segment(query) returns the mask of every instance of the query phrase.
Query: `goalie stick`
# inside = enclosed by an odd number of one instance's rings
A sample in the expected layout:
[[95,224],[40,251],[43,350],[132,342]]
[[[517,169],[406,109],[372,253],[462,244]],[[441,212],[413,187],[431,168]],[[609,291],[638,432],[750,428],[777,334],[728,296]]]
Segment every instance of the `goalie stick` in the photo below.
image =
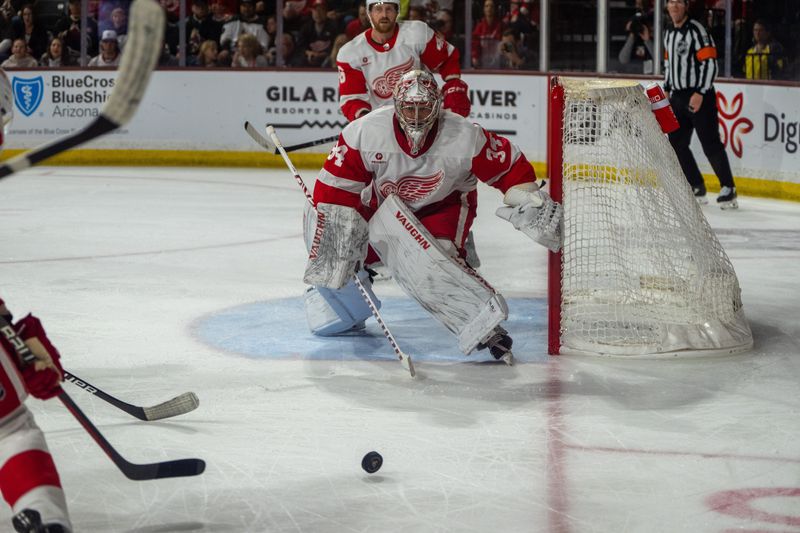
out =
[[113,405],[123,411],[143,421],[153,421],[185,414],[194,410],[199,406],[199,400],[196,394],[192,392],[187,392],[169,400],[150,407],[141,407],[124,402],[108,394],[102,390],[69,372],[64,370],[64,380],[69,382]]
[[[339,137],[339,135],[332,136],[302,143],[288,146],[282,148],[287,152],[287,153],[302,149],[321,145],[337,141]],[[280,154],[280,150],[275,146],[274,152],[276,155]]]
[[67,150],[87,142],[107,133],[127,123],[135,113],[146,89],[152,71],[160,53],[165,24],[164,9],[154,0],[136,0],[131,7],[128,37],[121,59],[113,91],[97,117],[83,129],[77,132],[55,140],[10,159],[0,166],[0,179],[19,171],[30,167]]
[[[360,292],[393,349],[395,354],[400,362],[413,378],[416,374],[411,357],[402,351],[389,329],[384,322],[375,304],[367,292],[358,276],[353,277]],[[301,176],[291,161],[272,126],[267,126],[266,131],[298,184],[309,202],[314,209],[313,199]],[[249,136],[258,144],[270,151],[272,150],[269,141],[258,132],[249,122],[245,122],[245,129]]]
[[[136,481],[199,475],[205,470],[205,462],[201,459],[184,459],[145,464],[138,464],[129,462],[109,443],[98,429],[74,402],[68,394],[62,390],[57,396],[75,418],[125,476]],[[35,356],[30,349],[6,320],[0,315],[0,330],[5,337],[13,345],[22,364],[26,365],[35,362]]]

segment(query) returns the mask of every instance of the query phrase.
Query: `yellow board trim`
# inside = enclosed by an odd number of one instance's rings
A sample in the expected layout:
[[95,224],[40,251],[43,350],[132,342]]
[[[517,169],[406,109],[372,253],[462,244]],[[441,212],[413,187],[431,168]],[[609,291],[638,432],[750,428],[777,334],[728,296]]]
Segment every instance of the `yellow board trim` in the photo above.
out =
[[[156,150],[128,150],[78,149],[65,152],[47,161],[44,165],[61,166],[170,166],[189,167],[194,166],[221,167],[284,168],[284,163],[281,156],[264,152],[255,152]],[[800,183],[784,182],[736,176],[737,193],[741,195],[796,201],[800,202]],[[320,169],[327,158],[327,154],[295,152],[291,155],[292,161],[298,168]],[[719,186],[715,175],[704,175],[708,191],[719,191]],[[532,164],[538,177],[548,176],[546,163],[535,161]],[[27,150],[9,149],[0,153],[0,161],[8,159]]]

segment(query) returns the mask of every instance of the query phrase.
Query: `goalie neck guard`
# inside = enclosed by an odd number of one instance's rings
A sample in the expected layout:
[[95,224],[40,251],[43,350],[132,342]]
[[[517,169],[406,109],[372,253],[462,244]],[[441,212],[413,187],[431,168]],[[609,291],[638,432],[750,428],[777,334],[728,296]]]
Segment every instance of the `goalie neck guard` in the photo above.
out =
[[412,155],[416,155],[423,145],[429,131],[437,123],[442,102],[442,96],[434,78],[430,73],[420,70],[412,70],[403,75],[394,90],[394,104],[396,117],[410,145]]

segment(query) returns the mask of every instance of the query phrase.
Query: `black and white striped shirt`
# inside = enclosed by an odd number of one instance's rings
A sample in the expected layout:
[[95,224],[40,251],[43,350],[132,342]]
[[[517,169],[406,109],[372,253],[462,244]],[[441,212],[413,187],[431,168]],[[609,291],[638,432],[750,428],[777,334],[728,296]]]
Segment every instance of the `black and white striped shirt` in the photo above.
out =
[[718,70],[717,61],[717,54],[714,41],[702,24],[695,20],[689,18],[680,28],[669,27],[666,31],[664,39],[665,81],[664,85],[666,91],[691,90],[704,94],[711,89]]

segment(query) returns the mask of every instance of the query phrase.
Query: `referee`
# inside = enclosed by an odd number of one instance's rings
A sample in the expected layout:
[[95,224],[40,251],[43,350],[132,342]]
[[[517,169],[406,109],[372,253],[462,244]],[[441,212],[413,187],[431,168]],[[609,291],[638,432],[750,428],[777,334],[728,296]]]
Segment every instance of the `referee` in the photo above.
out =
[[664,41],[665,65],[665,90],[670,96],[670,101],[679,123],[679,129],[669,135],[669,139],[676,153],[683,171],[699,203],[707,204],[705,183],[690,148],[692,131],[696,130],[704,152],[719,180],[721,189],[717,201],[722,209],[738,207],[734,182],[728,158],[720,138],[715,90],[713,85],[717,72],[717,53],[713,40],[701,23],[688,17],[688,0],[667,0],[667,8],[673,25],[666,30]]

